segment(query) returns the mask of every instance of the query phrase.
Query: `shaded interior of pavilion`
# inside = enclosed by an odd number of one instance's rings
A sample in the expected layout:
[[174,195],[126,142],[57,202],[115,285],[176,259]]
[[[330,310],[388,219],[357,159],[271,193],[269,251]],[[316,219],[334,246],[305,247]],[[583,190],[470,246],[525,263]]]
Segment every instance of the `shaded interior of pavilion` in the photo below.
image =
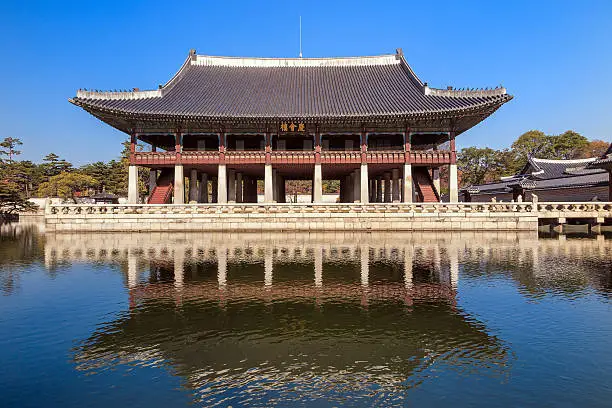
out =
[[[364,143],[360,134],[343,133],[321,134],[319,147],[313,134],[271,134],[268,147],[265,134],[226,134],[223,141],[220,134],[185,133],[177,140],[175,133],[138,135],[139,144],[135,151],[147,153],[181,152],[185,154],[214,154],[222,151],[227,154],[245,155],[269,152],[279,157],[271,165],[271,174],[266,176],[267,164],[245,161],[239,164],[229,163],[221,170],[218,163],[184,163],[181,167],[183,182],[183,198],[177,200],[177,194],[170,191],[173,186],[178,192],[176,180],[182,175],[175,172],[174,163],[146,166],[150,168],[149,191],[148,203],[245,203],[330,202],[353,203],[442,202],[442,187],[452,185],[451,172],[440,170],[445,166],[434,163],[411,163],[409,167],[404,163],[387,161],[383,158],[374,163],[368,163],[364,173],[363,162],[346,160],[342,153],[374,152],[399,154],[406,151],[407,141],[404,133],[380,133],[368,134]],[[450,136],[448,132],[412,133],[408,142],[410,151],[425,152],[451,151]],[[317,163],[307,160],[285,160],[281,152],[312,154],[316,151],[331,158],[317,169]],[[164,197],[151,200],[157,186],[167,186]],[[271,192],[266,196],[266,177],[269,177]],[[220,198],[220,175],[226,181]],[[317,196],[316,192],[323,188],[317,184],[325,183],[327,188]],[[441,180],[441,174],[449,179]]]

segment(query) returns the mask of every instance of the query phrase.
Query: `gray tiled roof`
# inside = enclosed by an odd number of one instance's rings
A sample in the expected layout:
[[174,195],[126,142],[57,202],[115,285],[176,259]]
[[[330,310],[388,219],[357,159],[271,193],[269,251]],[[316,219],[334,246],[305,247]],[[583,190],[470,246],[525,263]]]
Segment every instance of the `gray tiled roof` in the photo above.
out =
[[467,187],[461,190],[472,191],[476,193],[487,193],[491,194],[511,191],[511,186],[520,185],[527,189],[545,189],[590,186],[608,183],[608,174],[605,170],[588,167],[594,162],[593,158],[588,159],[566,160],[550,160],[546,159],[530,158],[528,163],[520,174],[500,181]]
[[553,188],[590,186],[599,184],[603,185],[608,183],[608,173],[605,171],[600,171],[596,173],[585,175],[581,175],[570,177],[557,178],[544,180],[538,180],[535,185],[535,189],[546,189]]
[[566,160],[554,160],[534,158],[530,158],[528,167],[541,171],[530,174],[530,176],[537,180],[566,177],[571,177],[580,174],[585,174],[596,173],[599,171],[584,168],[596,159],[590,158],[586,159]]
[[157,91],[107,92],[79,91],[71,101],[89,111],[141,116],[174,116],[209,119],[246,118],[299,118],[303,119],[334,118],[393,118],[414,117],[466,112],[485,111],[487,115],[512,98],[503,88],[487,90],[442,90],[430,88],[419,79],[408,65],[401,53],[374,57],[304,59],[273,59],[210,57],[192,53],[176,76]]

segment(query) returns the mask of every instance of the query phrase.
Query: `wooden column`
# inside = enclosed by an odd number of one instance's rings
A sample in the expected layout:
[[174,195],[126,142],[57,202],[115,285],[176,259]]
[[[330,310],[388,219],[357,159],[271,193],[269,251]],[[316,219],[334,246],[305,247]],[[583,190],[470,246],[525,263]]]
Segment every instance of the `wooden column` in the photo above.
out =
[[271,134],[268,130],[265,135],[265,164],[270,166],[271,162]]
[[364,127],[361,133],[360,138],[361,163],[363,164],[367,163],[367,153],[366,155],[367,149],[367,134]]
[[225,155],[226,145],[225,147],[226,141],[226,135],[223,131],[219,133],[219,147],[220,159],[220,163],[225,164]]
[[177,131],[175,134],[175,151],[178,157],[182,152],[182,135],[180,131]]
[[458,179],[456,159],[456,155],[455,136],[454,132],[450,132],[450,141],[451,159],[451,163],[449,167],[449,201],[455,203],[453,202],[458,202]]
[[405,159],[405,163],[411,163],[411,159],[410,155],[411,151],[411,129],[407,126],[405,131],[404,134],[404,139]]
[[321,161],[321,136],[317,125],[315,135],[315,163],[320,165]]
[[185,200],[184,176],[182,162],[181,158],[182,148],[182,134],[178,129],[175,134],[175,151],[176,157],[175,166],[174,187],[173,191],[174,199],[174,204],[184,204]]
[[135,153],[136,149],[137,139],[137,135],[136,133],[132,133],[130,137],[130,154],[131,156]]
[[315,139],[315,161],[313,177],[312,192],[312,203],[322,203],[322,178],[321,155],[321,137],[318,126],[316,126]]

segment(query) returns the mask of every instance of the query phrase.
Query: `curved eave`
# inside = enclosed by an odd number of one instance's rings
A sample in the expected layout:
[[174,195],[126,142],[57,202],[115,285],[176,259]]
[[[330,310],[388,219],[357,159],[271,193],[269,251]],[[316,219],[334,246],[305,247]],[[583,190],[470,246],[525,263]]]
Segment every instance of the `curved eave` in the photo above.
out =
[[124,109],[114,109],[101,107],[94,103],[90,103],[77,97],[69,99],[70,102],[93,114],[107,115],[126,120],[175,121],[218,122],[238,121],[252,123],[260,123],[273,122],[281,120],[300,120],[308,123],[369,122],[383,122],[413,120],[444,119],[451,119],[469,116],[483,116],[484,119],[505,103],[511,100],[513,96],[505,93],[493,99],[466,107],[452,109],[410,112],[397,112],[385,114],[362,114],[334,116],[321,115],[269,116],[254,115],[250,116],[217,116],[194,114],[162,113],[150,113],[134,112]]

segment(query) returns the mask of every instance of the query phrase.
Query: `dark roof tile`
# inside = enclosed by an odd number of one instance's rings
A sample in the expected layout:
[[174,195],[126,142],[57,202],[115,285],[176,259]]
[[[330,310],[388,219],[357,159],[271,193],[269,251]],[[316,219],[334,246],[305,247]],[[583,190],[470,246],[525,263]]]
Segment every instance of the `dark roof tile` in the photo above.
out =
[[154,115],[184,116],[214,119],[233,118],[342,118],[382,116],[401,117],[423,114],[436,114],[473,109],[496,108],[511,99],[504,88],[477,91],[439,90],[430,88],[419,80],[401,55],[387,55],[376,57],[313,59],[269,59],[214,57],[191,55],[176,76],[159,90],[110,93],[81,91],[70,101],[86,109],[133,115]]

